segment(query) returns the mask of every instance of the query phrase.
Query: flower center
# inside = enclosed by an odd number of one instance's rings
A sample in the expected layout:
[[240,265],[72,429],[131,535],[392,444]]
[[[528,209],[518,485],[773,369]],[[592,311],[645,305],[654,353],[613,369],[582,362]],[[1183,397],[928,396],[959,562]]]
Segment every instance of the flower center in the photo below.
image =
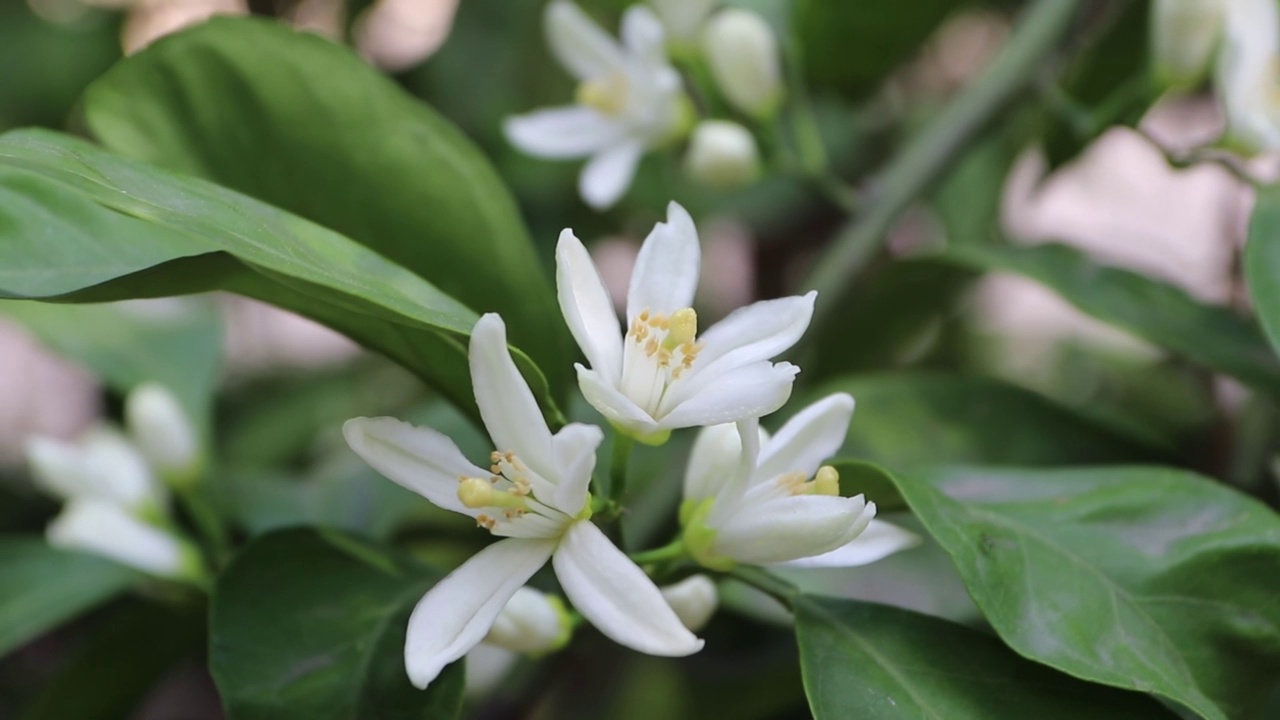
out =
[[629,97],[629,83],[625,75],[618,72],[607,76],[589,79],[580,83],[576,91],[576,100],[578,104],[591,108],[607,116],[619,116],[625,108]]
[[778,478],[778,483],[792,495],[814,495],[839,496],[840,492],[839,483],[839,474],[833,467],[828,465],[820,468],[811,481],[803,472],[794,472],[785,474]]
[[696,340],[697,328],[697,313],[691,308],[682,308],[669,316],[645,310],[634,318],[627,334],[624,353],[622,377],[622,391],[653,416],[657,417],[662,400],[670,386],[691,370],[702,347]]
[[555,487],[531,470],[511,451],[503,452],[494,451],[491,455],[491,476],[486,478],[460,476],[457,497],[467,508],[492,510],[494,514],[482,513],[476,516],[477,525],[497,534],[506,534],[507,526],[513,524],[546,524],[548,520],[557,526],[568,519],[565,514],[538,501],[534,487]]

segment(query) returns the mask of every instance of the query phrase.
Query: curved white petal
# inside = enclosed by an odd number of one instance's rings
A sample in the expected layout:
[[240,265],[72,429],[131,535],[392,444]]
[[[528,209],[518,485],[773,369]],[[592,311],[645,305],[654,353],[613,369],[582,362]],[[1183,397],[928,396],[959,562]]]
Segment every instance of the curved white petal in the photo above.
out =
[[823,461],[832,457],[844,443],[855,404],[854,399],[846,393],[836,393],[816,402],[799,412],[784,425],[763,448],[754,478],[757,482],[766,481],[791,472],[800,472],[806,477],[812,477]]
[[700,335],[702,346],[691,382],[696,382],[699,376],[705,374],[711,375],[762,360],[771,359],[794,345],[806,331],[812,316],[816,292],[811,292],[803,296],[795,296],[757,302],[738,309]]
[[660,588],[663,597],[672,608],[685,626],[695,633],[704,627],[718,608],[718,592],[714,581],[706,575],[692,575],[676,584]]
[[625,65],[623,49],[609,34],[573,3],[566,0],[554,0],[546,8],[544,15],[544,29],[551,52],[568,72],[583,80],[619,71]]
[[137,519],[120,506],[103,500],[80,498],[71,501],[46,529],[47,540],[55,547],[83,551],[102,556],[154,575],[165,577],[180,577],[185,575],[189,559],[182,542],[171,534]]
[[571,526],[553,557],[553,565],[565,593],[579,612],[604,634],[620,644],[651,655],[668,656],[685,656],[701,650],[703,642],[686,629],[654,583],[593,524],[587,521],[579,521]]
[[621,373],[622,359],[622,333],[611,298],[586,248],[570,229],[561,232],[556,251],[556,273],[558,301],[570,331],[587,358],[591,368],[615,385]]
[[854,567],[872,563],[903,550],[918,546],[922,542],[922,538],[914,533],[887,522],[872,519],[864,531],[848,543],[834,550],[820,555],[802,558],[784,563],[787,567],[806,567],[811,568],[834,567]]
[[693,391],[688,387],[678,385],[669,391],[658,420],[662,427],[671,429],[734,422],[749,417],[762,417],[775,411],[783,405],[790,396],[795,376],[800,369],[789,363],[773,363],[761,361],[719,376]]
[[549,558],[555,546],[555,540],[506,539],[486,547],[435,585],[418,603],[411,614],[406,632],[405,663],[410,680],[417,688],[425,688],[450,663],[460,658],[482,640],[510,598]]
[[573,422],[561,429],[553,438],[553,447],[561,479],[552,500],[555,507],[571,517],[581,513],[587,500],[588,490],[596,461],[596,452],[604,437],[602,430],[596,426]]
[[660,429],[660,425],[632,400],[614,386],[603,379],[599,373],[576,364],[580,390],[587,402],[612,423],[643,435],[654,433]]
[[[483,421],[498,451],[512,451],[537,474],[553,483],[558,482],[552,450],[551,433],[532,392],[513,361],[508,348],[504,323],[498,314],[488,313],[481,317],[472,331],[469,355],[474,394]],[[542,490],[534,484],[535,495]]]
[[716,496],[722,487],[732,479],[738,470],[741,453],[741,442],[737,427],[731,423],[703,427],[695,440],[688,459],[684,482],[684,499],[696,501]]
[[121,433],[111,428],[100,427],[91,431],[83,441],[84,459],[92,475],[92,479],[95,484],[94,493],[99,496],[111,499],[125,507],[140,508],[152,503],[162,503],[165,497],[163,489],[140,450]]
[[623,127],[593,109],[579,106],[571,106],[540,110],[507,118],[503,124],[504,133],[511,144],[523,152],[536,157],[552,159],[569,159],[586,157],[618,142],[625,132]]
[[25,445],[26,458],[36,485],[47,493],[63,500],[93,495],[93,484],[90,472],[85,463],[82,450],[76,445],[50,437],[36,436],[27,439]]
[[627,190],[633,178],[639,161],[644,151],[644,145],[638,140],[628,139],[603,150],[596,154],[588,161],[579,177],[579,192],[586,203],[597,210],[603,210],[615,204]]
[[638,254],[631,278],[627,301],[627,316],[629,322],[646,309],[654,313],[668,314],[692,305],[699,277],[701,255],[696,226],[687,211],[677,203],[671,202],[668,206],[667,222],[657,223],[644,242]]
[[661,22],[650,8],[636,4],[627,9],[622,18],[620,34],[626,48],[650,66],[666,66],[667,62],[665,30]]
[[1217,67],[1217,81],[1222,98],[1230,140],[1256,152],[1276,149],[1280,144],[1280,110],[1275,99],[1277,82],[1276,57],[1280,50],[1280,13],[1274,0],[1233,0],[1226,15],[1223,49]]
[[874,516],[874,504],[865,503],[862,496],[851,498],[815,495],[798,495],[773,500],[769,502],[745,504],[716,527],[715,552],[747,564],[766,564],[779,563],[823,554],[845,545],[862,532]]
[[348,419],[343,427],[343,434],[348,444],[365,462],[392,481],[424,497],[438,507],[474,517],[475,511],[462,505],[457,495],[460,479],[467,477],[487,478],[491,473],[469,462],[450,438],[432,429],[419,427],[391,417],[365,418]]

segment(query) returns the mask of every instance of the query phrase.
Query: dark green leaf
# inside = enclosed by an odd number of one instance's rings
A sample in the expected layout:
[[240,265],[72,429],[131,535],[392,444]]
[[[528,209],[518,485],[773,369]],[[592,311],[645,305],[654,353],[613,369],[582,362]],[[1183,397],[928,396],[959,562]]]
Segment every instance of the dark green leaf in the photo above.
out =
[[87,610],[122,592],[141,577],[133,571],[107,560],[92,556],[53,549],[41,538],[11,536],[0,538],[0,656]]
[[1244,267],[1250,295],[1256,308],[1260,321],[1273,349],[1280,351],[1280,184],[1258,189],[1255,207],[1250,221],[1249,236],[1244,259]]
[[268,534],[247,545],[218,580],[211,605],[211,668],[230,720],[370,720],[431,720],[457,717],[463,683],[461,663],[453,665],[424,692],[410,685],[402,662],[408,612],[441,574],[395,551],[334,531],[299,529]]
[[849,718],[956,720],[987,720],[993,718],[1036,718],[1046,720],[1173,718],[1172,714],[1146,697],[1082,682],[1023,659],[993,637],[947,621],[884,605],[814,596],[798,596],[796,603],[796,628],[805,685],[816,720],[845,720]]
[[239,18],[216,20],[159,42],[115,67],[86,93],[86,115],[90,129],[108,148],[132,158],[215,181],[337,231],[405,267],[478,312],[499,311],[508,322],[512,340],[551,373],[554,386],[566,390],[571,369],[566,335],[548,282],[511,195],[485,157],[454,125],[408,94],[349,49],[309,33],[296,32],[277,22]]
[[1177,470],[1131,466],[1080,470],[940,469],[923,473],[925,480],[898,476],[900,490],[917,516],[953,559],[977,605],[1001,637],[1020,654],[1090,681],[1158,694],[1190,707],[1205,718],[1250,717],[1280,676],[1280,603],[1276,602],[1275,581],[1280,575],[1280,518],[1262,504],[1210,480]]

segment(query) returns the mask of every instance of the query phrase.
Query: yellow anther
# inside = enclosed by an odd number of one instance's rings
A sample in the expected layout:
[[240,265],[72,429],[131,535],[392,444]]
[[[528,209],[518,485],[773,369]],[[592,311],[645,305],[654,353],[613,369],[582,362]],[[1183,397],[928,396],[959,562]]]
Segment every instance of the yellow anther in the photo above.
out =
[[840,492],[839,481],[839,475],[834,467],[828,465],[821,467],[818,471],[812,484],[814,494],[830,496],[839,496]]
[[478,527],[483,527],[492,531],[496,526],[497,522],[495,519],[483,514],[481,514],[476,516],[476,522]]
[[647,356],[652,356],[658,352],[659,344],[656,338],[650,338],[645,345],[644,349]]
[[697,333],[697,319],[696,312],[691,308],[684,308],[674,312],[669,321],[669,330],[664,345],[670,349],[691,342]]
[[576,102],[581,105],[592,108],[603,114],[613,116],[619,114],[625,109],[629,93],[629,87],[626,77],[621,74],[614,74],[606,77],[589,79],[579,84],[576,91]]

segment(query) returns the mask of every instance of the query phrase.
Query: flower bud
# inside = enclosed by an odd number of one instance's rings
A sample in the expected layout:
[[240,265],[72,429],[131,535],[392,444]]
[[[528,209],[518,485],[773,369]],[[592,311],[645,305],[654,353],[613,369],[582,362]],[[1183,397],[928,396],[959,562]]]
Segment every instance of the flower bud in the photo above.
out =
[[718,607],[717,589],[713,581],[705,575],[694,575],[678,583],[660,589],[663,596],[687,629],[696,632],[705,626]]
[[1280,102],[1275,89],[1280,81],[1280,9],[1274,0],[1233,0],[1225,17],[1224,46],[1216,66],[1216,80],[1226,120],[1226,131],[1222,145],[1249,154],[1280,150]]
[[702,42],[713,76],[726,98],[736,107],[746,113],[762,118],[771,116],[777,109],[783,94],[779,48],[776,36],[766,21],[758,14],[743,9],[726,9],[713,16],[703,34]]
[[67,443],[52,438],[34,437],[27,440],[27,457],[37,484],[48,493],[64,500],[91,498],[115,504],[132,512],[163,506],[166,500],[162,489],[156,482],[145,460],[128,440],[115,430],[103,427],[91,431],[77,444]]
[[560,599],[528,587],[521,587],[509,600],[485,637],[484,642],[509,650],[529,655],[541,655],[561,648],[568,642],[572,629],[572,621]]
[[672,41],[679,43],[687,43],[695,40],[707,17],[716,4],[716,0],[649,0],[650,5],[654,8]]
[[708,120],[700,123],[693,133],[685,159],[685,171],[692,179],[711,187],[726,189],[743,186],[756,180],[760,174],[760,162],[754,137],[747,129],[736,123],[719,120]]
[[132,438],[152,466],[168,484],[177,487],[187,486],[198,480],[202,467],[202,455],[197,432],[176,397],[161,384],[152,382],[137,387],[126,397],[125,416]]
[[1153,63],[1158,81],[1166,86],[1178,88],[1191,88],[1203,81],[1210,71],[1214,54],[1221,40],[1225,7],[1223,0],[1156,0],[1152,10],[1152,45]]
[[169,532],[146,523],[130,514],[118,505],[95,499],[73,499],[46,529],[47,541],[55,547],[86,552],[105,557],[155,576],[184,580],[199,580],[203,575],[199,553],[186,541]]

